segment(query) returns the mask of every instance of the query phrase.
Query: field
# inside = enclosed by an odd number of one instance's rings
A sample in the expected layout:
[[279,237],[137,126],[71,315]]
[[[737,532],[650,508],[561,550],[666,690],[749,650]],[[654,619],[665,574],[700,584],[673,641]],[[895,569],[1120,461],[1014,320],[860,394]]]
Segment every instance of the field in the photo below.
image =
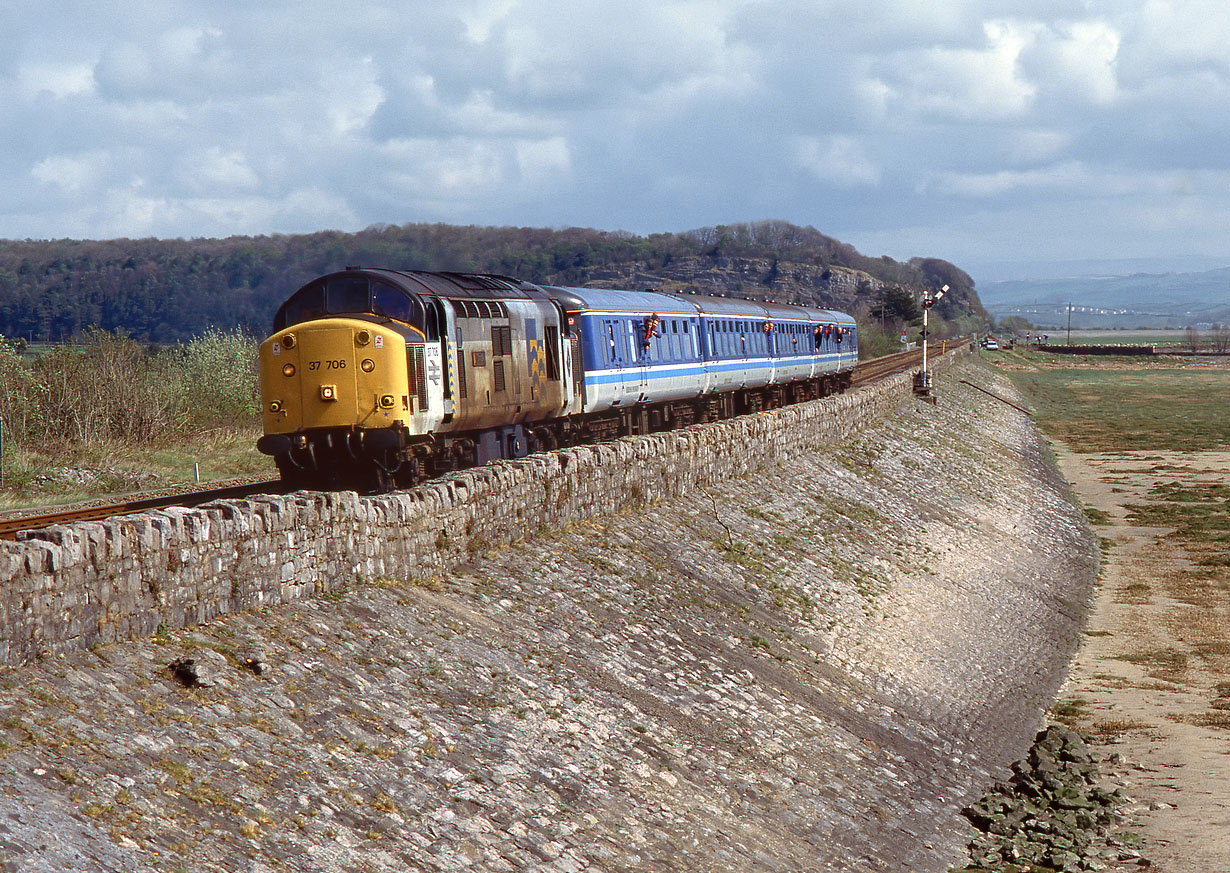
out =
[[165,490],[176,491],[193,485],[199,472],[201,483],[218,482],[241,477],[278,477],[272,460],[256,451],[255,444],[261,432],[256,427],[217,429],[178,439],[164,439],[153,445],[118,442],[68,445],[57,450],[6,447],[0,466],[0,511],[41,506],[50,506],[131,493]]
[[171,348],[148,347],[121,336],[93,330],[79,343],[34,348],[0,339],[0,509],[56,504],[109,495],[149,490],[171,490],[200,481],[272,475],[273,464],[255,451],[258,422],[254,340],[242,333],[210,331],[188,343]]
[[1102,581],[1071,678],[1053,715],[1092,735],[1121,756],[1141,805],[1129,826],[1146,836],[1145,854],[1165,870],[1230,869],[1230,830],[1222,829],[1217,839],[1204,839],[1207,826],[1230,806],[1230,760],[1224,752],[1230,736],[1230,443],[1230,418],[1225,411],[1230,392],[1230,362],[1199,363],[1149,359],[1062,358],[1044,353],[1010,352],[983,357],[1008,375],[1026,398],[1102,543]]
[[1161,449],[1196,452],[1230,445],[1225,400],[1230,397],[1230,368],[1163,362],[1142,358],[1109,360],[1096,357],[1061,357],[1029,352],[1004,352],[997,361],[1030,400],[1040,426],[1078,452]]
[[[1106,345],[1154,345],[1159,346],[1182,345],[1186,333],[1182,330],[1152,330],[1139,329],[1135,330],[1073,330],[1070,334],[1071,344]],[[1050,332],[1050,342],[1055,343],[1067,343],[1069,335],[1066,331]]]

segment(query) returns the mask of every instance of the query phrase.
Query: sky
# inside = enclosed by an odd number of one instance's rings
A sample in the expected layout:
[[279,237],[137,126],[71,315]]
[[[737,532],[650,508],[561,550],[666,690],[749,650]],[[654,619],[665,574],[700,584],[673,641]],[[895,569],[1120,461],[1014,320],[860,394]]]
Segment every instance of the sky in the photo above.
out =
[[1013,276],[1041,263],[1165,259],[1169,263],[1230,264],[1230,6],[1219,0],[599,0],[307,0],[291,3],[256,0],[72,2],[0,1],[0,238],[227,237],[424,222],[502,226],[587,227],[647,234],[769,218],[810,225],[873,256],[946,258],[974,274]]

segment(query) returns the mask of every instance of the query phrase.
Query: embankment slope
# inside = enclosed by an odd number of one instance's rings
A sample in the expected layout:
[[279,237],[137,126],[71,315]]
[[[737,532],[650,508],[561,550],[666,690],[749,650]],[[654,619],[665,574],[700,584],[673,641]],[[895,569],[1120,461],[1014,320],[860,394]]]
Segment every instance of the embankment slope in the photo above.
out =
[[[1042,441],[1022,414],[956,382],[959,376],[1006,393],[1007,385],[975,364],[961,364],[940,380],[937,407],[909,400],[852,440],[642,508],[533,534],[525,543],[474,553],[447,573],[355,582],[328,596],[222,617],[196,627],[51,657],[0,672],[0,862],[8,870],[671,870],[945,870],[969,837],[959,811],[1027,748],[1075,648],[1095,576],[1095,548]],[[195,660],[205,687],[179,686],[166,665],[185,656]]]

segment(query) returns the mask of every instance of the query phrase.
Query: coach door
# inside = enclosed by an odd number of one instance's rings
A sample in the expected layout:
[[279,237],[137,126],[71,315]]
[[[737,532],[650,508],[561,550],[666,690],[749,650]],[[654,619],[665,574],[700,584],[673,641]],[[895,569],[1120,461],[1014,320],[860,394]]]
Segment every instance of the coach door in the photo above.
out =
[[626,322],[633,369],[627,384],[627,396],[630,403],[645,400],[648,392],[648,384],[650,353],[649,346],[650,342],[645,333],[645,321],[630,318]]

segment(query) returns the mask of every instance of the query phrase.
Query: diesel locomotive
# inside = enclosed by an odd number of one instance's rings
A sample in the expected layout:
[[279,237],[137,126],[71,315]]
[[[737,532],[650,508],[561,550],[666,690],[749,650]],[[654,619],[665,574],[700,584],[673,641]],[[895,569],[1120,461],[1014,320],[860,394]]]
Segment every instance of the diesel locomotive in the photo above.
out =
[[307,283],[281,306],[259,354],[264,433],[257,448],[274,457],[283,481],[291,488],[377,492],[411,485],[442,472],[555,447],[672,428],[819,397],[847,389],[857,357],[857,327],[848,314],[799,306],[670,293],[539,286],[504,276],[349,267]]

